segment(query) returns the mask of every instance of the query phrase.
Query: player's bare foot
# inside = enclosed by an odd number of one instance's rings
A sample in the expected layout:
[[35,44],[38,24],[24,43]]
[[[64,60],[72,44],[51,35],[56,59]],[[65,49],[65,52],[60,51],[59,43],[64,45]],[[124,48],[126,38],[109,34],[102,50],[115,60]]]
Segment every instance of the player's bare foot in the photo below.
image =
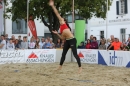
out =
[[79,67],[79,69],[78,73],[80,74],[82,71],[82,67]]
[[57,71],[62,69],[62,68],[61,64],[56,70]]

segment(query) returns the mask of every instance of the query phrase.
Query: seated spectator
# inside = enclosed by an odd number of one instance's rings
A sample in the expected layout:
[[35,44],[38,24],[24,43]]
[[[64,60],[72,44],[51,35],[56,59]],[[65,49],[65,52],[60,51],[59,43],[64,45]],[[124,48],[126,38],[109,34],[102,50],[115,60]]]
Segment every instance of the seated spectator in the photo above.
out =
[[85,48],[87,49],[91,49],[91,42],[88,38]]
[[48,39],[50,40],[50,49],[54,49],[55,47],[54,43],[53,42],[52,38]]
[[79,46],[78,45],[78,49],[85,49],[84,42],[81,42]]
[[10,39],[10,40],[7,44],[7,50],[14,50],[15,49],[14,42],[13,44],[12,39]]
[[96,40],[96,37],[93,37],[93,42],[91,42],[91,49],[98,49],[98,44]]
[[64,46],[65,40],[62,40],[61,47],[62,49]]
[[28,49],[28,45],[27,38],[26,35],[24,38],[23,36],[23,41],[21,42],[20,49]]
[[16,39],[15,49],[20,49],[20,46],[21,42],[20,44],[18,39]]
[[40,43],[39,45],[40,40],[41,39],[37,38],[35,46],[35,49],[40,49]]
[[115,42],[111,43],[113,44],[108,48],[108,50],[112,47],[114,47],[114,50],[120,50],[121,44],[122,44],[117,37],[116,39],[115,37]]
[[43,49],[50,49],[51,43],[50,45],[50,41],[49,43],[47,39],[46,38],[45,43],[43,46]]
[[99,47],[100,50],[106,50],[106,47],[104,39],[103,41],[102,39],[101,44]]
[[58,39],[56,44],[55,47],[57,48],[61,48],[61,41],[62,40]]
[[35,49],[35,43],[33,38],[31,38],[29,43],[28,46],[29,49]]

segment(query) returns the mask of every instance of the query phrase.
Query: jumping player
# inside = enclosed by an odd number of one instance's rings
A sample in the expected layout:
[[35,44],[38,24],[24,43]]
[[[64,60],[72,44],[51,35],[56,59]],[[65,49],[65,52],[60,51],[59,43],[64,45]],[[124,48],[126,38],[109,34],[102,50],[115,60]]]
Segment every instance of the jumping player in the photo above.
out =
[[59,71],[61,69],[63,64],[65,60],[65,57],[69,48],[71,48],[74,56],[76,58],[79,68],[78,74],[79,72],[80,74],[82,70],[81,63],[79,56],[77,54],[76,42],[77,43],[76,37],[75,39],[72,33],[71,33],[69,25],[65,22],[64,18],[62,18],[58,12],[58,11],[54,5],[54,1],[52,0],[50,0],[49,4],[52,8],[54,12],[58,18],[60,23],[60,31],[61,35],[59,35],[57,31],[51,31],[55,34],[58,35],[60,39],[66,40],[66,41],[63,48],[62,56],[60,61],[60,65],[58,69]]

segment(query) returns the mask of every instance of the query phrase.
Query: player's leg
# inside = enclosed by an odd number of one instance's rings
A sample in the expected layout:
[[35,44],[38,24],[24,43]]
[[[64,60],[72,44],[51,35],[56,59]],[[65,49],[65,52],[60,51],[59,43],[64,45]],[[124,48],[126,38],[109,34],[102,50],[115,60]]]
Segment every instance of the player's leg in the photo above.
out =
[[82,71],[80,58],[79,57],[77,53],[77,50],[76,45],[77,41],[74,37],[74,39],[70,40],[70,46],[72,50],[73,54],[77,61],[79,67],[79,71],[78,72],[80,73]]

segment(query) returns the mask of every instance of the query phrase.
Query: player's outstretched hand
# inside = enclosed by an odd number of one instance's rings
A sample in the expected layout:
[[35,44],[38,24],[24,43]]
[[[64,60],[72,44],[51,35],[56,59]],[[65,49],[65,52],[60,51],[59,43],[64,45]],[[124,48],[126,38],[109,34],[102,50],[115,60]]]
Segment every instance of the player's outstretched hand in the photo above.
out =
[[54,0],[50,0],[49,3],[50,6],[53,6],[54,4]]

